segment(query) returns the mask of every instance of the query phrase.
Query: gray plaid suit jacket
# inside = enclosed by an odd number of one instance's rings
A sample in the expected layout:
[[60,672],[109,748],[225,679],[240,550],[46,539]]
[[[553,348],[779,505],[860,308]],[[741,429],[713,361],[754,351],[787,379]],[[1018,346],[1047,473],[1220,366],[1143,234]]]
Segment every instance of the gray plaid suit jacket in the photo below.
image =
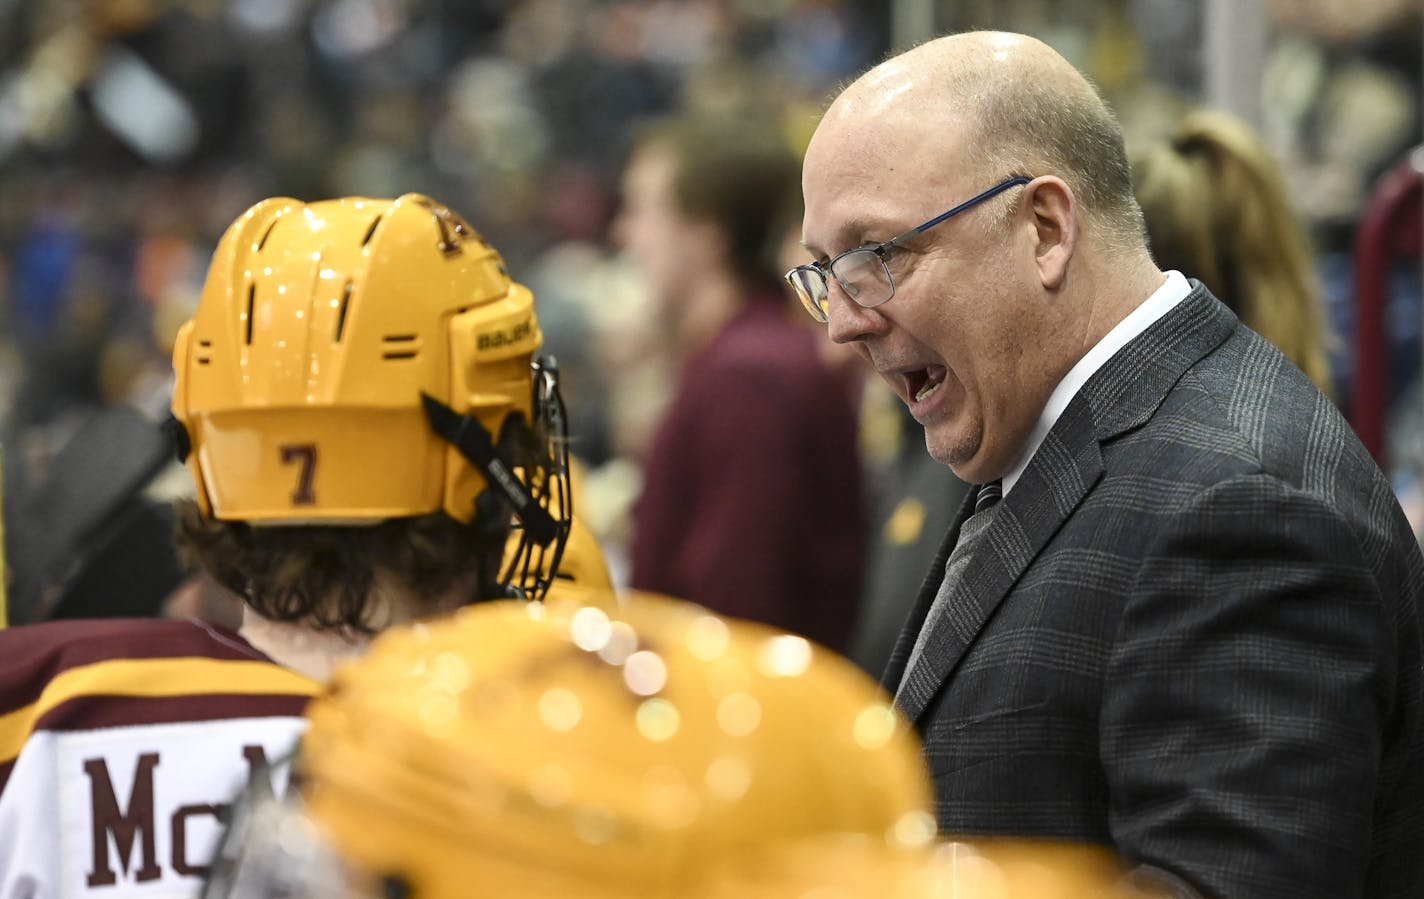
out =
[[1387,482],[1330,402],[1281,355],[1195,282],[1191,295],[1112,358],[1077,394],[1000,507],[966,576],[958,584],[913,670],[903,670],[959,532],[952,526],[897,643],[883,681],[923,736],[943,832],[964,835],[1015,834],[1080,840],[1115,846],[1131,862],[1168,871],[1208,896],[1254,898],[1424,897],[1424,686],[1420,622],[1424,559]]

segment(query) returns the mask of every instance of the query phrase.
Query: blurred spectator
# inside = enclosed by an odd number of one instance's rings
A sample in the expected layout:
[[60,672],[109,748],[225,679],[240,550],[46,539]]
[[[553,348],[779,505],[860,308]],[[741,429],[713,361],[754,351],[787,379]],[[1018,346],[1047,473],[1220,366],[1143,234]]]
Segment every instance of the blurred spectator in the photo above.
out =
[[1333,391],[1328,359],[1329,336],[1305,234],[1291,207],[1279,169],[1265,146],[1246,124],[1222,112],[1202,111],[1186,116],[1170,139],[1138,152],[1133,159],[1134,188],[1143,211],[1153,256],[1161,269],[1176,269],[1200,280],[1235,311],[1244,323],[1272,342],[1329,396]]
[[796,182],[797,160],[765,129],[742,122],[684,119],[661,123],[641,135],[624,174],[624,209],[616,227],[631,259],[643,271],[680,369],[675,396],[652,444],[636,515],[632,586],[682,596],[724,613],[776,624],[844,652],[849,640],[862,573],[864,526],[854,410],[839,379],[822,363],[813,334],[791,318],[771,247],[778,204]]

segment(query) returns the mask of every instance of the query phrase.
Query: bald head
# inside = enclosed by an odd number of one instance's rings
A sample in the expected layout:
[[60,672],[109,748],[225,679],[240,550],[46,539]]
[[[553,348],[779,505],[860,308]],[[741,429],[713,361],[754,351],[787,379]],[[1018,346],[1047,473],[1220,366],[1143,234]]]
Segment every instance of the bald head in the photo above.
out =
[[1080,203],[1083,217],[1114,244],[1141,245],[1141,217],[1132,193],[1131,176],[1117,120],[1086,78],[1053,49],[1031,36],[998,32],[972,32],[932,40],[886,61],[857,79],[831,105],[817,134],[849,129],[865,133],[907,135],[898,151],[913,156],[905,161],[932,178],[970,169],[976,183],[989,183],[1012,174],[1055,175],[1065,180]]
[[[972,483],[990,481],[1013,469],[1051,392],[1073,366],[1163,281],[1146,248],[1120,131],[1111,113],[1085,78],[1049,47],[1024,35],[971,33],[934,40],[885,62],[855,81],[833,103],[812,137],[803,165],[804,247],[836,276],[826,283],[824,312],[832,341],[855,344],[923,425],[929,452]],[[860,253],[873,246],[879,263]]]
[[1045,44],[1025,35],[1000,32],[972,32],[947,36],[923,43],[876,66],[847,87],[832,105],[831,115],[848,112],[863,116],[892,113],[941,116],[965,112],[964,105],[977,101],[991,83],[1002,89],[1017,83],[1041,79],[1061,83],[1073,80],[1083,83],[1082,75]]

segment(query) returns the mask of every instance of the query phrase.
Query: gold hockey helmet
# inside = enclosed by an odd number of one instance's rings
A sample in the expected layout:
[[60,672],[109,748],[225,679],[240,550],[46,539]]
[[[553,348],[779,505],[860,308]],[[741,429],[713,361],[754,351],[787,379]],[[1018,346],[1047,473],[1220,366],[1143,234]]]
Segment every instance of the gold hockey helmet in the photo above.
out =
[[[530,291],[510,278],[501,256],[455,213],[428,197],[410,193],[395,200],[349,198],[305,204],[285,197],[261,201],[232,223],[216,249],[197,311],[179,331],[174,351],[175,385],[172,408],[201,509],[219,519],[265,524],[353,524],[442,511],[466,523],[481,509],[503,520],[496,496],[511,507],[525,537],[542,546],[561,546],[568,529],[566,426],[553,363],[535,355],[542,341]],[[543,592],[527,571],[515,573],[527,592]]]
[[[338,673],[332,692],[313,703],[297,764],[302,788],[295,818],[327,848],[324,858],[358,889],[379,895],[378,884],[400,884],[411,897],[683,897],[782,848],[825,839],[856,840],[881,854],[911,858],[926,853],[935,833],[931,793],[916,738],[885,695],[851,663],[802,639],[759,625],[721,618],[695,605],[635,593],[613,615],[593,606],[559,603],[553,593],[544,605],[502,602],[470,606],[448,620],[382,634],[366,657]],[[272,876],[258,844],[273,828],[259,826],[233,836],[219,859],[216,896],[263,895],[231,886]],[[311,895],[314,886],[287,878],[281,887],[294,896]]]

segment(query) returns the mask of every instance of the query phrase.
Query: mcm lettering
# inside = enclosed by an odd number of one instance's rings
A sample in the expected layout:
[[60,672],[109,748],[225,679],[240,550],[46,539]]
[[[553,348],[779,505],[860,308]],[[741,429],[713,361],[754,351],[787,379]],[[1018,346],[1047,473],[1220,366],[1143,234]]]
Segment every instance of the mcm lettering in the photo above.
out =
[[477,351],[486,351],[517,343],[528,338],[531,332],[531,323],[523,322],[510,329],[499,330],[480,334],[477,340]]
[[[160,765],[160,753],[150,752],[138,756],[126,803],[121,807],[106,761],[101,757],[84,760],[83,768],[90,781],[92,836],[92,858],[86,884],[91,887],[115,886],[123,878],[139,883],[157,880],[164,874],[156,853],[156,827],[153,784],[154,772]],[[227,802],[186,804],[176,809],[169,818],[171,855],[169,866],[176,875],[203,876],[208,872],[207,859],[195,860],[189,857],[187,834],[189,822],[198,817],[211,817],[223,824],[231,810]],[[248,764],[250,789],[271,791],[271,780],[258,776],[268,768],[264,750],[260,745],[245,745],[241,751]]]

